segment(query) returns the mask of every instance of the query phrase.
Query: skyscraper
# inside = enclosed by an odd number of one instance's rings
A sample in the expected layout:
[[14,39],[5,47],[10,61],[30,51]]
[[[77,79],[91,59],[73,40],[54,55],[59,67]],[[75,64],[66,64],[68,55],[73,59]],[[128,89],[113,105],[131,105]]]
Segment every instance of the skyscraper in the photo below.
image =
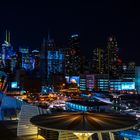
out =
[[33,50],[31,54],[32,57],[34,61],[34,69],[38,71],[40,67],[40,52],[37,50]]
[[2,53],[1,51],[2,55],[2,60],[4,65],[6,65],[6,60],[12,59],[11,58],[13,54],[13,47],[11,46],[10,39],[10,32],[6,30],[6,37],[4,43],[2,45]]
[[92,62],[93,66],[92,67],[94,72],[97,74],[103,74],[104,72],[104,65],[105,67],[104,58],[104,50],[100,48],[97,48],[93,50],[93,64]]
[[68,43],[68,47],[66,48],[65,49],[65,74],[68,75],[78,75],[80,74],[81,62],[80,46],[80,42],[79,35],[77,34],[75,34],[71,36]]
[[61,48],[56,47],[54,40],[50,38],[50,36],[48,33],[48,38],[46,41],[45,39],[42,46],[41,55],[41,75],[43,83],[52,84],[52,79],[54,78],[52,78],[54,74],[60,74],[64,73],[64,56],[63,52]]
[[19,53],[21,53],[22,59],[22,68],[26,69],[27,70],[33,70],[34,69],[34,65],[35,61],[33,57],[31,55],[29,51],[29,48],[27,47],[20,47],[19,49]]
[[2,63],[6,70],[6,71],[10,71],[9,72],[13,70],[12,62],[12,58],[15,54],[13,50],[13,47],[10,42],[10,32],[6,30],[6,35],[3,45],[2,43],[1,57]]
[[129,79],[127,78],[132,79],[134,80],[135,76],[135,66],[136,66],[135,62],[130,62],[126,65],[123,65],[122,78],[125,79]]
[[106,54],[105,61],[106,59],[105,64],[106,71],[109,75],[110,74],[111,77],[115,77],[119,76],[119,68],[118,70],[120,63],[121,65],[121,60],[119,59],[119,55],[118,51],[119,51],[117,42],[115,37],[109,37],[107,44]]

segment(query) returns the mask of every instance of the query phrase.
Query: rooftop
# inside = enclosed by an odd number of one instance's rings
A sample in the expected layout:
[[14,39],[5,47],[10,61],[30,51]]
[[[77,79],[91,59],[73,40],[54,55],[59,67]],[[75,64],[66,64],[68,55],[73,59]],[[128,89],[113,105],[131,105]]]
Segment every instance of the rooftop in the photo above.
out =
[[83,100],[69,100],[71,101],[67,101],[67,102],[76,104],[90,107],[97,106],[104,106],[109,104],[97,101],[93,101]]
[[108,131],[114,132],[122,130],[124,130],[132,128],[137,125],[137,121],[136,118],[128,115],[115,114],[103,113],[95,113],[83,112],[85,113],[78,112],[74,113],[72,112],[70,113],[60,113],[48,115],[40,115],[36,116],[31,119],[31,123],[41,128],[49,130],[58,131],[81,132],[90,132],[94,133],[99,132],[110,132]]

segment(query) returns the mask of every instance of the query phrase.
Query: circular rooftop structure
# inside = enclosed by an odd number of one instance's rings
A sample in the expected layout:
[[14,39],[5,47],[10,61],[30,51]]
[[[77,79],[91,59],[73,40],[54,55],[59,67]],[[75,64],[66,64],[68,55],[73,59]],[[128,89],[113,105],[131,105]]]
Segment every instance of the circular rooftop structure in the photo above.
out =
[[31,118],[30,122],[40,128],[49,130],[58,131],[76,132],[83,133],[87,132],[90,133],[95,133],[102,132],[100,133],[109,132],[115,132],[117,131],[129,129],[134,127],[137,125],[137,121],[136,118],[128,115],[115,114],[105,113],[95,113],[83,112],[85,113],[79,112],[72,112],[68,113],[60,113],[48,115],[39,115],[32,118]]

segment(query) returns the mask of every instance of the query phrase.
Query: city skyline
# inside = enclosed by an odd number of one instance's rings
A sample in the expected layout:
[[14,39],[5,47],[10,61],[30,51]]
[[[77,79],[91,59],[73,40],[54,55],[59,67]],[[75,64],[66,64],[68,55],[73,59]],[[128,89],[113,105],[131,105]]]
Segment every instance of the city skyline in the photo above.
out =
[[53,0],[42,0],[38,1],[34,0],[1,0],[0,3],[0,91],[0,139],[13,140],[19,140],[23,139],[30,140],[105,140],[140,140],[140,72],[139,49],[140,43],[139,38],[140,26],[140,11],[138,2],[130,0],[103,0],[94,1],[70,0],[63,0],[59,1]]
[[[4,37],[5,29],[10,29],[12,36],[12,42],[14,47],[17,47],[21,45],[25,45],[31,48],[40,48],[43,37],[47,37],[48,28],[50,30],[52,38],[59,44],[63,44],[71,34],[77,33],[80,34],[81,42],[81,49],[86,55],[90,52],[95,48],[99,47],[103,48],[105,47],[108,36],[113,34],[117,39],[118,43],[118,47],[122,56],[125,60],[134,61],[139,65],[139,59],[138,48],[140,44],[138,39],[140,27],[139,29],[139,14],[138,3],[129,1],[125,2],[115,1],[117,2],[105,1],[84,3],[79,1],[74,2],[74,1],[65,2],[65,1],[58,2],[42,1],[42,3],[32,2],[22,2],[14,1],[10,2],[9,0],[1,2],[0,7],[0,17],[2,21],[0,24],[1,27],[0,40],[2,43]],[[132,50],[135,55],[131,55]]]

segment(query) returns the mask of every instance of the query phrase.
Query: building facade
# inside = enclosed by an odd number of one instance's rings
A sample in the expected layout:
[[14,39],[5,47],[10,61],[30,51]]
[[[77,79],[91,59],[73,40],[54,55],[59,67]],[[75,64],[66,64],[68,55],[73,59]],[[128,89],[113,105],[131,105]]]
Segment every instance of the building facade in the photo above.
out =
[[119,76],[120,75],[119,70],[119,68],[122,62],[121,61],[119,58],[119,51],[117,42],[115,37],[109,37],[107,44],[107,46],[105,60],[106,66],[105,64],[106,74],[107,72],[110,76],[111,77],[115,77],[115,78]]
[[67,49],[66,47],[65,50],[65,74],[68,75],[78,75],[80,74],[81,66],[81,61],[80,46],[80,42],[79,35],[77,34],[74,35],[73,34],[69,40]]
[[99,74],[103,74],[105,69],[104,55],[104,50],[100,48],[97,48],[93,50],[93,68],[95,73]]
[[52,83],[52,76],[55,74],[60,74],[64,73],[64,54],[62,49],[57,47],[56,47],[55,43],[53,39],[50,39],[49,35],[47,40],[44,40],[42,47],[41,54],[41,68],[40,66],[41,76],[43,84],[47,84],[51,85]]

